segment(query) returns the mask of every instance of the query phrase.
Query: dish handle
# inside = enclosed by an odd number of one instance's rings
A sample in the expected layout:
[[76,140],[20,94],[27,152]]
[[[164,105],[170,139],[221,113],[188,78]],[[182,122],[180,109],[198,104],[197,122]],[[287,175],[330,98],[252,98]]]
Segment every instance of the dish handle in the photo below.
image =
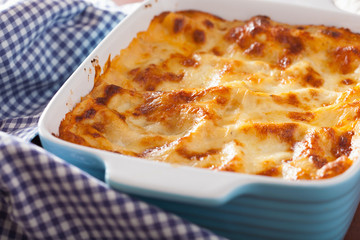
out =
[[201,169],[193,167],[187,167],[126,156],[121,155],[121,159],[117,156],[110,155],[104,160],[105,166],[105,181],[110,187],[119,191],[145,197],[191,203],[212,206],[222,205],[237,196],[247,193],[253,182],[250,177],[241,176],[241,180],[238,174],[232,174],[220,172],[216,172],[205,169]]

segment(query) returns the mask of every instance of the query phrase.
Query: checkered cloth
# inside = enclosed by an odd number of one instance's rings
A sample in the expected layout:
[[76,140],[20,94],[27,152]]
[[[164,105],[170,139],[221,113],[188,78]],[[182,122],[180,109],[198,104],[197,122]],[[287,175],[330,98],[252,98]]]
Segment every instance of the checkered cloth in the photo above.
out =
[[218,239],[218,237],[210,232],[173,215],[126,195],[110,189],[103,183],[29,142],[35,136],[38,118],[47,103],[56,91],[98,43],[124,16],[117,7],[106,1],[58,0],[0,1],[0,155],[0,239],[180,239]]

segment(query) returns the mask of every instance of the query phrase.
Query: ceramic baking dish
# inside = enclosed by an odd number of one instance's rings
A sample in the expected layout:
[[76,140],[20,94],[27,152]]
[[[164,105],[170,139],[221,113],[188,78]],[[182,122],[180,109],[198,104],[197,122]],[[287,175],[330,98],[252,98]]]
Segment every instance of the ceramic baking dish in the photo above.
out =
[[359,16],[342,12],[335,7],[330,0],[313,1],[295,2],[256,0],[196,0],[151,0],[143,3],[136,11],[121,22],[84,61],[52,99],[40,118],[39,125],[39,135],[44,148],[98,178],[105,181],[112,187],[120,191],[135,195],[166,210],[177,214],[193,222],[210,229],[219,235],[234,239],[343,239],[360,199],[360,175],[359,164],[356,163],[343,174],[332,179],[316,181],[289,181],[268,177],[225,172],[215,172],[210,170],[179,166],[131,157],[77,145],[55,138],[60,122],[69,111],[92,89],[95,71],[93,65],[94,59],[103,67],[109,55],[114,56],[127,46],[137,32],[145,30],[153,17],[161,12],[191,9],[206,11],[226,19],[247,19],[255,15],[266,15],[277,21],[293,24],[321,24],[345,27],[360,33]]

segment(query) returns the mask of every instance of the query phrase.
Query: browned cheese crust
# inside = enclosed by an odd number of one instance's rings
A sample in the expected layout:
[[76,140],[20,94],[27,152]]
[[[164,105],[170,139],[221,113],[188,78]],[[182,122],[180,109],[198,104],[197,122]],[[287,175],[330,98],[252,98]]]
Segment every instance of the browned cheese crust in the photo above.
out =
[[74,143],[119,153],[153,160],[216,170],[278,177],[291,180],[306,179],[322,179],[336,176],[347,170],[358,157],[360,104],[359,72],[360,54],[360,36],[346,29],[324,26],[302,25],[292,25],[276,22],[265,16],[257,16],[245,21],[225,20],[207,13],[195,11],[165,12],[154,18],[147,31],[138,33],[129,46],[108,62],[105,71],[97,76],[93,89],[65,118],[61,123],[58,137]]

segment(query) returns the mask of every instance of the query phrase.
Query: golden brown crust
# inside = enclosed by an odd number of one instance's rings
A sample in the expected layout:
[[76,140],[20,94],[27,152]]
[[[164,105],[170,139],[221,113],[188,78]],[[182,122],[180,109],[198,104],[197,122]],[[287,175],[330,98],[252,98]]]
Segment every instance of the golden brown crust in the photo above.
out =
[[357,85],[360,80],[358,75],[360,59],[360,36],[347,29],[325,26],[303,25],[292,25],[276,22],[266,16],[255,16],[245,21],[228,21],[204,12],[194,11],[165,12],[154,18],[147,31],[138,33],[129,46],[107,63],[102,74],[95,58],[94,65],[97,69],[95,87],[62,121],[59,130],[59,137],[70,142],[115,152],[154,160],[210,169],[285,178],[290,180],[305,179],[320,179],[334,177],[346,171],[356,159],[354,142],[360,135],[355,129],[360,116],[360,89]]

